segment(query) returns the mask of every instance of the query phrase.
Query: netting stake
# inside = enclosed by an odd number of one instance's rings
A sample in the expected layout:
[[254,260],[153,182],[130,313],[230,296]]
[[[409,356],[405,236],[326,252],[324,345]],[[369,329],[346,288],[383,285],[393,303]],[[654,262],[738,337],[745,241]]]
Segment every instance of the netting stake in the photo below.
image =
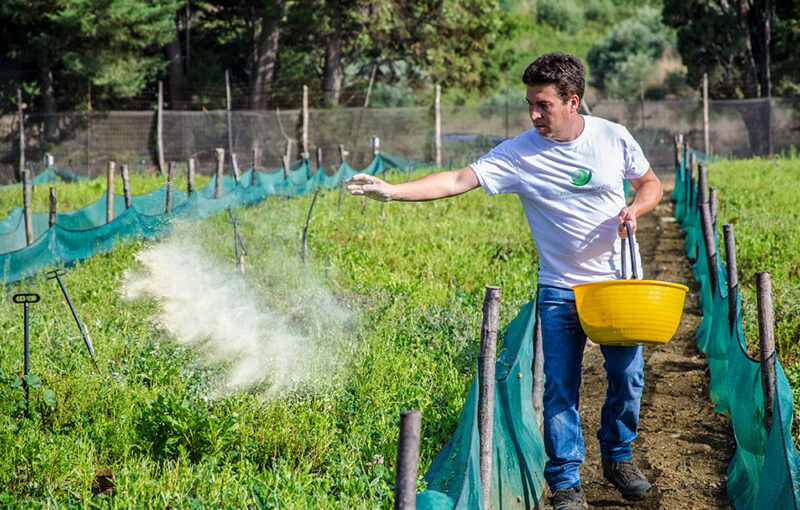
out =
[[24,176],[26,171],[25,162],[25,143],[24,120],[23,111],[24,109],[22,91],[20,87],[17,90],[19,125],[19,167],[20,179],[24,181]]
[[717,188],[712,186],[709,190],[709,204],[712,224],[716,225],[717,219]]
[[22,188],[23,192],[23,198],[24,218],[26,238],[27,245],[31,245],[34,241],[34,237],[32,217],[31,194],[31,176],[28,169],[24,168],[21,171],[23,184]]
[[[716,295],[718,291],[717,287],[718,279],[716,259],[717,251],[713,225],[712,225],[709,207],[708,203],[700,203],[701,214],[702,232],[704,240],[710,283],[712,287],[712,295]],[[700,252],[697,257],[701,257]]]
[[237,159],[235,153],[231,152],[231,157],[233,174],[234,174],[235,183],[238,184],[240,180],[240,176]]
[[163,82],[158,80],[158,99],[157,122],[157,148],[158,166],[159,174],[163,175],[166,169],[166,165],[164,153],[163,132]]
[[56,187],[49,187],[49,227],[52,227],[56,222],[57,194]]
[[79,319],[76,311],[64,285],[60,277],[66,274],[67,270],[64,268],[60,268],[46,273],[46,279],[56,279],[65,298],[75,321],[84,340],[85,345],[95,367],[97,369],[97,364],[95,354],[91,340],[85,327]]
[[321,147],[317,147],[316,152],[316,167],[313,174],[311,175],[317,174],[315,173],[323,169],[323,162],[322,157],[323,153]]
[[728,317],[731,332],[734,333],[735,322],[737,317],[738,295],[738,276],[736,259],[735,242],[733,225],[729,224],[724,224],[723,229],[724,241],[726,253],[726,264],[728,288],[728,304],[729,308]]
[[173,178],[174,176],[175,162],[169,162],[168,165],[166,186],[165,193],[166,191],[165,204],[165,213],[171,213],[172,203]]
[[493,427],[496,353],[496,346],[499,323],[499,307],[503,288],[494,286],[486,286],[483,307],[483,320],[481,332],[481,341],[478,367],[479,385],[478,412],[478,427],[480,442],[480,477],[484,506],[488,509],[491,489]]
[[126,210],[132,206],[132,201],[130,185],[129,176],[129,167],[126,163],[121,165],[121,170],[123,185],[123,190]]
[[24,377],[28,375],[30,362],[29,341],[29,304],[38,302],[40,298],[39,294],[31,293],[21,293],[13,295],[12,302],[19,304],[23,304],[24,310],[24,362],[23,383],[25,390],[25,399],[26,407],[23,416],[28,417],[29,399],[29,389],[26,381]]
[[[344,179],[343,170],[340,169],[339,182],[339,193],[338,202],[337,215],[341,214],[342,199],[343,197]],[[339,148],[340,162],[343,166],[346,160],[346,155],[345,148],[343,144],[339,144]]]
[[698,203],[701,204],[705,203],[709,203],[709,193],[707,181],[707,175],[706,166],[704,162],[700,162],[697,166]]
[[756,271],[758,315],[760,346],[761,377],[764,399],[764,424],[767,434],[769,434],[773,419],[775,387],[775,357],[774,324],[771,285],[771,274],[767,271]]
[[109,161],[107,164],[107,188],[106,192],[107,196],[106,209],[106,222],[109,223],[114,220],[114,182],[115,162]]
[[194,191],[195,164],[195,158],[189,158],[187,162],[187,195],[191,196]]
[[396,466],[395,502],[394,510],[414,510],[416,506],[416,490],[418,470],[420,440],[421,430],[421,411],[401,411]]
[[217,165],[216,169],[215,186],[215,199],[220,199],[222,196],[222,184],[224,164],[225,150],[222,148],[215,148],[216,156],[216,161]]
[[309,210],[306,223],[303,230],[302,240],[301,259],[305,264],[307,249],[307,235],[311,217],[313,209],[319,193],[319,187],[315,192]]
[[[244,275],[244,270],[245,266],[244,261],[244,257],[247,253],[238,228],[238,219],[236,219],[232,213],[231,206],[227,206],[227,210],[229,214],[230,220],[234,228],[234,242],[237,271],[242,275]],[[241,254],[240,251],[240,246],[241,248]]]

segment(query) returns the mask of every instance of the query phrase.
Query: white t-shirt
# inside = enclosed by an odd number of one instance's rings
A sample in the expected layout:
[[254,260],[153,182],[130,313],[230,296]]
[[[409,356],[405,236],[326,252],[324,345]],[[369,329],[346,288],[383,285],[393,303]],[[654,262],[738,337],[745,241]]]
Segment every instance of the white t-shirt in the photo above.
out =
[[[621,278],[620,240],[617,233],[619,212],[625,205],[624,180],[644,177],[650,166],[640,147],[624,126],[596,117],[584,116],[585,126],[578,138],[570,142],[558,142],[542,137],[533,129],[500,144],[471,165],[487,195],[516,192],[521,201],[538,250],[540,284],[569,288],[577,284]],[[638,275],[642,276],[638,246],[636,252]],[[628,252],[626,276],[631,272],[630,256]]]

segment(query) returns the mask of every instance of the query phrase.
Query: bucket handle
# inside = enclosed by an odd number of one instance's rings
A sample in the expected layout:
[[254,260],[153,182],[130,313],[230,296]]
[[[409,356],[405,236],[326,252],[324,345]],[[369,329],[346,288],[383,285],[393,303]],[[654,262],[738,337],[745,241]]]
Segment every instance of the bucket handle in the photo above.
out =
[[[638,279],[636,262],[632,229],[629,222],[625,220],[624,225],[627,232],[627,237],[630,249],[631,266],[632,268],[631,279]],[[625,239],[621,239],[622,247],[621,251],[622,265],[622,277],[624,280],[626,261],[626,250]]]

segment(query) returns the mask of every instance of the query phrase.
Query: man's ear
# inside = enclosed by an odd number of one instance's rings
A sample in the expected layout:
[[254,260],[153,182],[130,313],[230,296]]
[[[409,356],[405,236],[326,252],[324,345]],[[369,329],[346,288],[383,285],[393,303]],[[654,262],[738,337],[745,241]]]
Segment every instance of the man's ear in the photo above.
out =
[[577,95],[573,95],[569,100],[570,106],[570,113],[573,113],[578,111],[580,104],[580,99]]

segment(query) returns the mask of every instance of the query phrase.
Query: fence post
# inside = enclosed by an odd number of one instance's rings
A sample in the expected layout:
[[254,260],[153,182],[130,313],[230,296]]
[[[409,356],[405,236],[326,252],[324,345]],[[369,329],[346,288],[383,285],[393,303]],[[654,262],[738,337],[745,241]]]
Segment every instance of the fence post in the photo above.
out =
[[220,199],[222,196],[222,182],[223,176],[224,162],[225,150],[222,148],[215,148],[216,155],[216,159],[217,167],[216,165],[215,184],[215,199]]
[[374,157],[378,155],[380,151],[380,138],[376,136],[372,137],[372,141],[373,155]]
[[163,82],[158,80],[158,99],[157,122],[157,152],[159,173],[163,175],[166,169],[166,165],[164,153],[163,134]]
[[481,341],[478,372],[479,378],[478,423],[480,442],[480,476],[484,507],[488,508],[491,486],[492,459],[493,419],[495,381],[496,347],[499,319],[499,309],[502,287],[486,286],[483,308],[483,322],[481,332]]
[[442,157],[441,152],[441,89],[440,85],[436,85],[435,90],[435,131],[434,135],[435,155],[434,161],[437,166],[441,166]]
[[106,220],[107,224],[114,220],[114,184],[115,162],[109,161],[107,164],[107,187]]
[[282,160],[284,172],[284,179],[288,178],[290,164],[291,162],[291,156],[292,140],[287,138],[285,146],[285,152]]
[[717,219],[717,188],[712,186],[709,190],[709,203],[711,219],[713,225],[716,225]]
[[228,146],[228,150],[233,158],[233,138],[232,123],[231,100],[231,93],[230,84],[229,71],[227,68],[225,72],[226,100],[226,112],[227,130]]
[[709,193],[707,184],[707,180],[706,165],[702,162],[697,165],[697,185],[698,189],[697,193],[698,199],[698,204],[709,203]]
[[321,147],[317,147],[316,152],[316,169],[314,170],[314,174],[318,171],[322,170],[323,168],[323,152]]
[[400,426],[396,467],[395,501],[394,510],[414,510],[416,506],[416,486],[417,482],[421,424],[421,411],[400,411]]
[[[338,204],[337,215],[340,215],[341,211],[343,191],[344,185],[344,180],[343,175],[340,175],[339,180],[339,191]],[[340,162],[342,165],[346,162],[345,155],[345,149],[343,144],[339,144],[339,148]]]
[[724,242],[726,251],[726,264],[728,287],[728,301],[729,311],[728,316],[730,327],[732,333],[734,327],[737,314],[738,294],[738,275],[736,262],[735,241],[733,227],[730,223],[723,225]]
[[169,162],[168,165],[167,177],[166,188],[165,209],[165,213],[170,213],[172,206],[172,198],[173,180],[175,164],[174,162]]
[[771,274],[767,271],[758,271],[756,273],[760,351],[761,376],[764,399],[764,425],[768,434],[771,427],[773,419],[775,384],[775,361],[774,324],[771,285]]
[[257,172],[256,168],[258,160],[258,148],[254,147],[252,150],[252,165],[251,182],[251,186],[257,186]]
[[237,185],[240,181],[240,177],[237,160],[235,153],[231,152],[232,168],[234,176],[235,182]]
[[708,79],[708,74],[704,72],[702,84],[703,104],[703,121],[704,143],[704,152],[707,157],[710,152],[710,140],[709,117]]
[[27,246],[33,244],[34,240],[32,217],[31,194],[31,175],[28,169],[22,168],[21,173],[23,184],[23,197],[24,219]]
[[51,227],[56,223],[57,195],[57,191],[56,187],[49,187],[49,227]]
[[302,133],[303,155],[303,159],[309,159],[308,137],[309,133],[309,107],[308,86],[304,85],[303,87],[302,108]]
[[19,124],[18,122],[19,130],[19,171],[20,179],[24,181],[26,171],[25,162],[25,139],[24,126],[23,111],[24,109],[22,92],[21,88],[17,89],[18,108]]
[[[708,203],[700,203],[702,230],[705,246],[709,276],[712,287],[712,295],[716,295],[718,290],[717,287],[718,278],[716,261],[717,249],[714,234],[714,228],[711,222],[710,212]],[[698,253],[698,257],[702,255]]]
[[195,164],[195,158],[189,158],[187,164],[187,195],[191,195],[194,191]]
[[126,210],[132,206],[132,200],[130,187],[129,176],[129,168],[128,164],[121,164],[121,170],[123,185],[123,190]]

